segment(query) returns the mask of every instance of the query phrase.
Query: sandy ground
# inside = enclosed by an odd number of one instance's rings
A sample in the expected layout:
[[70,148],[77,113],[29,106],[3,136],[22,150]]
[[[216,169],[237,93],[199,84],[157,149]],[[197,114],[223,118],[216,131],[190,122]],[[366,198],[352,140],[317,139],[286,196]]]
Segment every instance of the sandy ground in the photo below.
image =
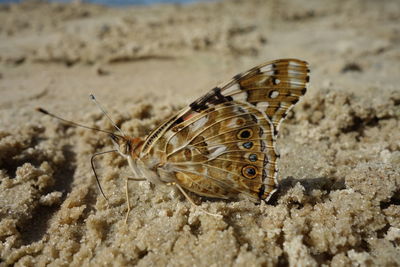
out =
[[[400,6],[397,1],[272,1],[241,0],[187,5],[165,5],[116,9],[89,5],[69,5],[34,2],[0,6],[0,265],[33,266],[129,265],[150,266],[319,266],[400,266]],[[134,136],[144,136],[172,113],[226,79],[257,64],[282,57],[294,57],[309,61],[311,68],[311,83],[308,92],[283,125],[278,142],[281,154],[280,169],[280,189],[270,202],[257,205],[248,201],[226,201],[195,198],[204,209],[223,214],[223,219],[199,213],[179,192],[158,189],[147,182],[129,183],[133,211],[125,225],[124,178],[129,175],[127,163],[116,154],[99,157],[96,164],[109,205],[98,191],[90,165],[90,156],[95,152],[111,149],[111,143],[105,134],[70,127],[34,111],[35,107],[43,107],[65,118],[91,126],[113,129],[109,122],[87,96],[93,92],[122,129]]]

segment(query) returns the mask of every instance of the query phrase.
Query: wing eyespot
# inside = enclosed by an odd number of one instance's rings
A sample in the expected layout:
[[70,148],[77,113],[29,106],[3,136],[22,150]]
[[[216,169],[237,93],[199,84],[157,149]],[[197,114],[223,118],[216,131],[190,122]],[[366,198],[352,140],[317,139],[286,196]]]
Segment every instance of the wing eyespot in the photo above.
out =
[[240,139],[248,139],[252,137],[253,136],[253,132],[252,129],[243,129],[238,132],[237,137]]
[[251,162],[254,162],[258,160],[258,158],[256,154],[250,154],[248,158]]
[[245,149],[251,149],[253,146],[253,142],[249,142],[251,141],[243,143],[242,147],[243,146]]
[[251,165],[247,165],[242,168],[242,175],[246,178],[250,179],[254,179],[257,175],[257,168],[255,166]]

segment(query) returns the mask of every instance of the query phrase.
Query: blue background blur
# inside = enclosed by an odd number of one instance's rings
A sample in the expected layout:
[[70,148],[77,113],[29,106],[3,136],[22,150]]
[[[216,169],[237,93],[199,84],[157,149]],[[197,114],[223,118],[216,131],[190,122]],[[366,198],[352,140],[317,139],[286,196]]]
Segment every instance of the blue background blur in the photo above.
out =
[[[211,1],[209,0],[84,0],[83,2],[100,4],[112,6],[136,5],[145,5],[157,3],[185,3],[202,2]],[[0,4],[1,3],[21,2],[21,0],[0,0]],[[53,0],[49,2],[71,2],[68,0]]]

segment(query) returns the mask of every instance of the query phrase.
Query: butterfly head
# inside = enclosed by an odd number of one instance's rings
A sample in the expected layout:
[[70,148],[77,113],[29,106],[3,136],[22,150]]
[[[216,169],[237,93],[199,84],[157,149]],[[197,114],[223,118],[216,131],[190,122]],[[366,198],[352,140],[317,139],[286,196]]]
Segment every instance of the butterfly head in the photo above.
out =
[[137,159],[139,156],[142,146],[144,142],[143,139],[139,138],[134,138],[127,136],[123,136],[114,134],[110,134],[110,136],[112,140],[115,145],[117,150],[122,156],[127,157],[132,157],[132,159]]

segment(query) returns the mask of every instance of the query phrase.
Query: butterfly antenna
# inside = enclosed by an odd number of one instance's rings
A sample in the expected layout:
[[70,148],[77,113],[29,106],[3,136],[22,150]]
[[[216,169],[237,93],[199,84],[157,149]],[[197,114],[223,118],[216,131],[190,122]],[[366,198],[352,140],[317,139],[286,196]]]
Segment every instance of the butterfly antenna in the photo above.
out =
[[44,109],[39,107],[40,108],[36,108],[37,111],[49,116],[57,119],[69,125],[80,127],[92,130],[102,132],[113,135],[113,133],[109,131],[104,130],[97,128],[87,126],[71,121],[64,119],[56,115],[51,113]]
[[111,118],[106,111],[102,106],[97,100],[93,94],[90,94],[90,96],[91,100],[95,102],[95,103],[98,107],[103,113],[110,121],[113,125],[115,129],[117,129],[123,136],[127,136],[126,135],[116,124]]

